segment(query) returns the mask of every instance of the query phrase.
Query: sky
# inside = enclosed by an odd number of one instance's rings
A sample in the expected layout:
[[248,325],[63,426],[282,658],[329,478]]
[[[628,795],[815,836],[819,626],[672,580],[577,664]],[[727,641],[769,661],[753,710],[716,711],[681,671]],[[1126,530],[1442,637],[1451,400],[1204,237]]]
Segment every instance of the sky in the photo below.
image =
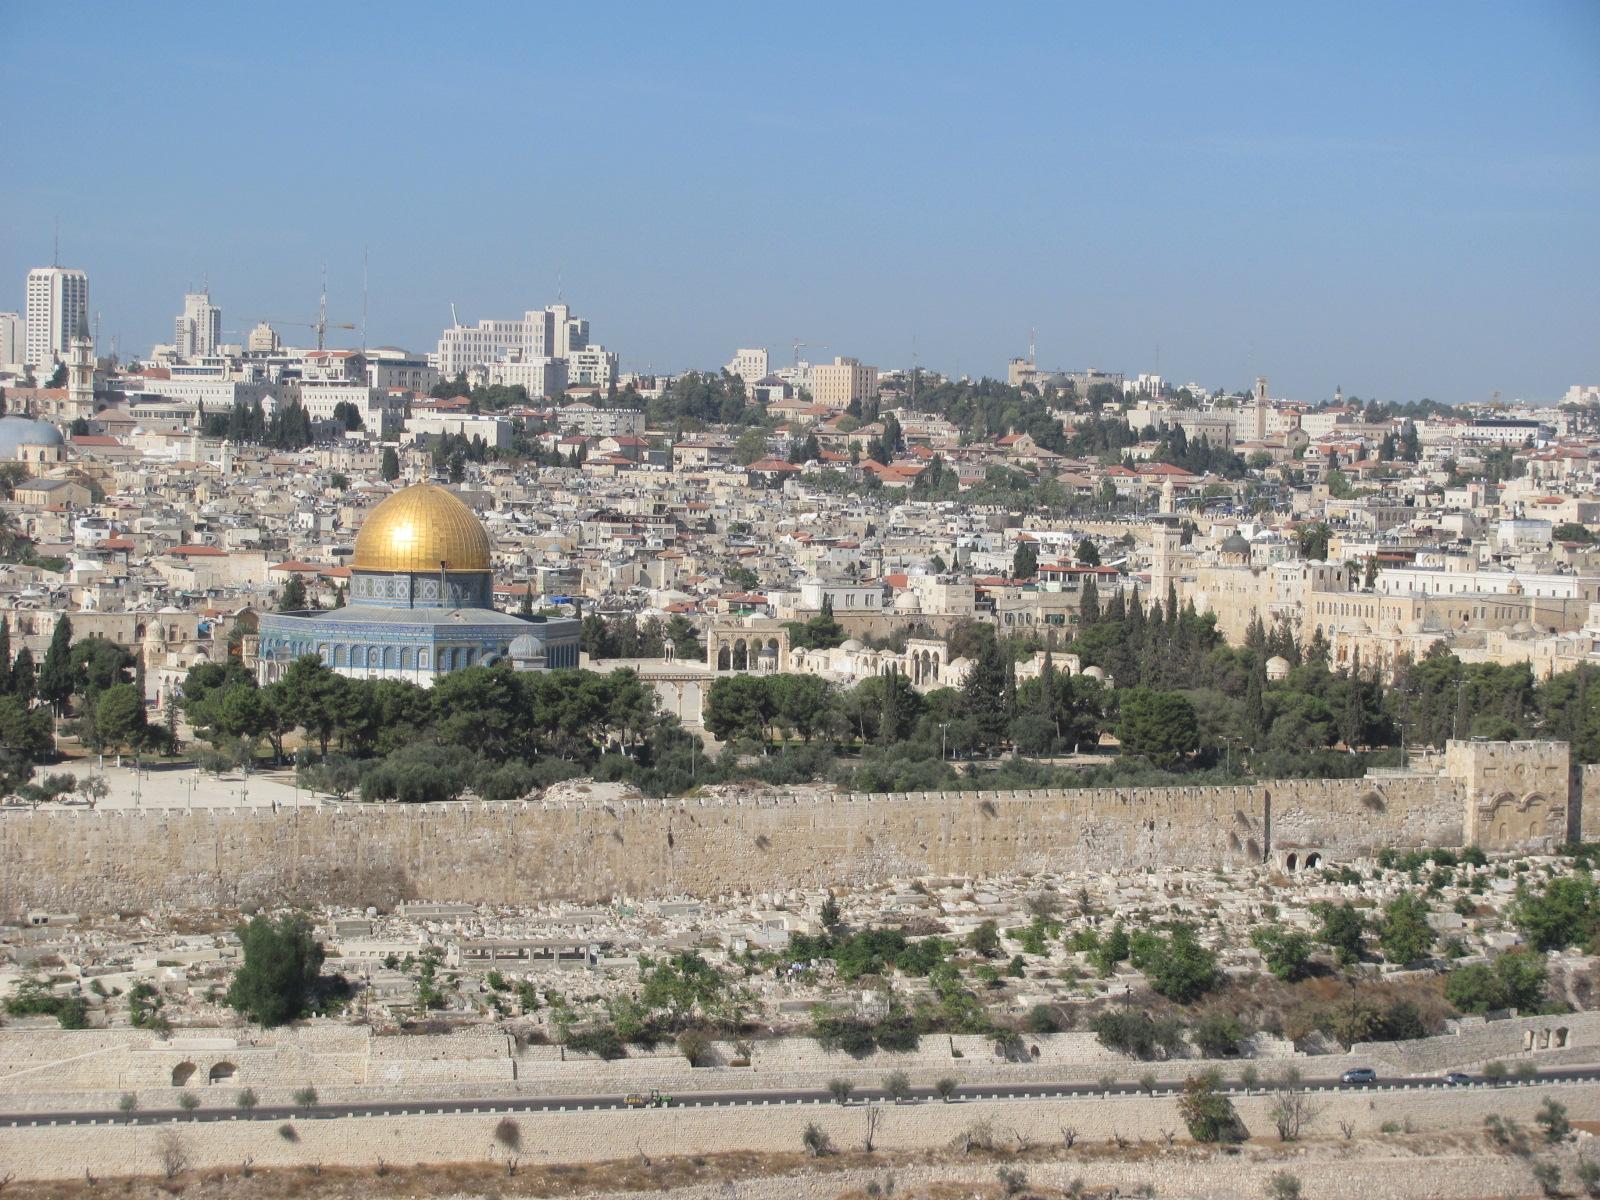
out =
[[1557,399],[1571,383],[1600,383],[1600,2],[1433,3],[669,4],[142,5],[2,0],[7,66],[0,74],[0,309],[22,307],[25,271],[48,262],[58,220],[61,264],[87,269],[103,347],[139,353],[168,340],[185,291],[207,280],[232,341],[259,319],[314,320],[325,262],[330,320],[361,322],[363,252],[368,258],[367,342],[431,350],[454,305],[467,324],[566,300],[629,371],[717,367],[740,346],[768,346],[775,364],[846,354],[879,365],[1001,377],[1035,333],[1040,366],[1143,372],[1234,389],[1266,374],[1273,394],[1315,401],[1334,392],[1388,400]]

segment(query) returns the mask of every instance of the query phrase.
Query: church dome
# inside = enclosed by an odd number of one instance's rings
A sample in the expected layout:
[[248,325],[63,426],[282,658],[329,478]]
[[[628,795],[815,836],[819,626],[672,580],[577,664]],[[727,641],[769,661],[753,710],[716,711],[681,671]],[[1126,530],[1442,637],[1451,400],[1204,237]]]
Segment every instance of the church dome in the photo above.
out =
[[19,448],[25,445],[56,447],[64,445],[64,439],[59,429],[49,422],[21,416],[0,416],[0,457],[14,459]]
[[351,566],[353,570],[376,572],[485,572],[490,570],[490,542],[486,530],[467,505],[446,489],[426,482],[405,488],[384,500],[367,516],[356,539]]

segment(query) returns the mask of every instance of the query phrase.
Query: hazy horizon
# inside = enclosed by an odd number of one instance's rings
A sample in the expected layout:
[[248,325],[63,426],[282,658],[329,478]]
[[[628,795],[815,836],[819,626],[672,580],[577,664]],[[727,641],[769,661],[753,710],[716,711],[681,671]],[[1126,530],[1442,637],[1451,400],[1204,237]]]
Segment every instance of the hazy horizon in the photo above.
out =
[[[1275,394],[1315,401],[1334,392],[1393,401],[1558,400],[1568,385],[1600,380],[1600,5],[1554,1],[1524,6],[1446,3],[1315,10],[1240,3],[1224,9],[814,5],[803,9],[594,5],[577,21],[561,10],[527,7],[217,10],[90,5],[12,6],[1,141],[12,163],[0,252],[0,309],[21,309],[26,270],[51,262],[52,223],[60,217],[62,264],[87,269],[103,347],[141,355],[170,338],[184,292],[207,277],[232,342],[259,319],[312,321],[327,262],[330,320],[360,324],[363,247],[370,253],[368,342],[430,351],[455,306],[466,324],[566,300],[628,370],[714,368],[741,346],[767,346],[775,363],[847,353],[878,365],[1001,377],[1036,328],[1040,366],[1160,372],[1174,382],[1241,388],[1263,373]],[[309,344],[311,331],[280,325],[285,340]]]

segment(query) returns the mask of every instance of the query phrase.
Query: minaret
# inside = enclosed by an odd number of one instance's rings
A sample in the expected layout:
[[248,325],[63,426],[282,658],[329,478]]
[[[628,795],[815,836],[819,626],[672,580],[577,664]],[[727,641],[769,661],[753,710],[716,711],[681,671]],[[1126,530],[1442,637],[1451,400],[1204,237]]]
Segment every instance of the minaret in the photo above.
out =
[[1256,378],[1252,391],[1253,405],[1253,440],[1258,441],[1264,439],[1266,432],[1266,420],[1268,405],[1267,380],[1265,376]]
[[66,415],[74,418],[81,417],[88,418],[94,415],[94,392],[95,370],[94,347],[86,322],[80,314],[77,330],[70,343],[68,365],[68,399]]

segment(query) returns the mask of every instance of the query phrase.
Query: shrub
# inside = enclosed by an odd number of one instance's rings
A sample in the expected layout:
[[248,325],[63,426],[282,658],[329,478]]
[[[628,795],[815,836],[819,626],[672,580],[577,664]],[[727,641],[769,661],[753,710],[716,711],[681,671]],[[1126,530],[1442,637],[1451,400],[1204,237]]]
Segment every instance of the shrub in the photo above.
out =
[[1238,1054],[1244,1035],[1244,1030],[1239,1020],[1229,1013],[1214,1010],[1204,1014],[1195,1025],[1192,1032],[1194,1043],[1205,1058],[1220,1058]]
[[566,1046],[576,1052],[593,1054],[605,1060],[613,1060],[626,1056],[627,1051],[615,1027],[608,1024],[599,1024],[570,1032],[566,1039]]
[[196,1109],[200,1106],[200,1098],[192,1092],[188,1091],[184,1091],[178,1096],[177,1100],[180,1107],[186,1111],[192,1111]]
[[712,1040],[704,1031],[691,1029],[680,1034],[677,1040],[677,1048],[691,1068],[701,1066],[708,1062],[712,1046]]
[[242,1110],[251,1111],[256,1107],[259,1099],[257,1093],[251,1088],[246,1087],[239,1092],[235,1099],[235,1106]]
[[308,1110],[317,1103],[319,1098],[317,1090],[308,1085],[295,1090],[292,1097],[296,1105]]
[[1277,1171],[1267,1181],[1265,1190],[1268,1200],[1300,1200],[1302,1193],[1302,1185],[1300,1179],[1289,1171]]
[[813,1121],[806,1126],[802,1136],[802,1142],[805,1149],[814,1157],[821,1157],[831,1153],[832,1149],[831,1139],[827,1132]]
[[1205,1143],[1232,1142],[1242,1140],[1244,1134],[1236,1112],[1229,1098],[1218,1090],[1218,1080],[1214,1074],[1207,1073],[1190,1077],[1185,1083],[1182,1096],[1179,1101],[1179,1110],[1192,1137],[1197,1141]]
[[1028,1031],[1037,1034],[1045,1034],[1057,1032],[1061,1029],[1061,1022],[1056,1009],[1052,1005],[1041,1003],[1035,1005],[1030,1009],[1025,1022]]
[[1014,1196],[1023,1191],[1027,1183],[1027,1177],[1025,1172],[1017,1168],[1002,1167],[997,1169],[997,1175],[1006,1196]]
[[908,1074],[902,1070],[896,1070],[885,1077],[883,1081],[883,1088],[889,1099],[898,1104],[910,1099],[912,1092],[911,1082]]
[[1535,1117],[1535,1122],[1543,1128],[1546,1140],[1551,1143],[1557,1143],[1566,1139],[1571,1133],[1571,1124],[1568,1118],[1566,1106],[1558,1102],[1551,1097],[1546,1097]]
[[855,1085],[851,1081],[840,1078],[836,1078],[829,1081],[826,1086],[827,1090],[834,1101],[841,1105],[847,1104],[855,1089]]
[[1545,1196],[1556,1196],[1560,1194],[1560,1185],[1561,1175],[1559,1167],[1553,1162],[1544,1161],[1533,1164],[1532,1174]]
[[949,1103],[954,1099],[959,1085],[955,1078],[947,1076],[937,1080],[934,1086],[935,1094],[944,1102]]
[[130,1113],[134,1111],[138,1108],[138,1101],[135,1093],[131,1092],[126,1092],[121,1095],[117,1102],[117,1106],[120,1111],[124,1113]]

